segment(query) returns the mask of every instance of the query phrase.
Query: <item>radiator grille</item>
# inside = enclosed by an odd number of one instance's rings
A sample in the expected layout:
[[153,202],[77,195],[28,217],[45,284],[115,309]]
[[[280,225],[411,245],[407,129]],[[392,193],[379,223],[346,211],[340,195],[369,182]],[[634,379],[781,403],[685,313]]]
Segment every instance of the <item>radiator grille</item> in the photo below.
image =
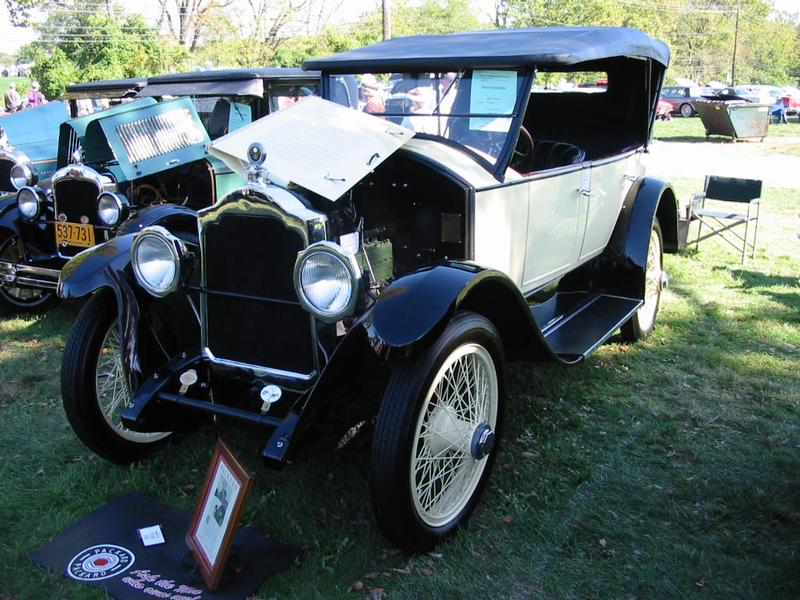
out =
[[[96,242],[104,241],[103,230],[96,227],[101,224],[97,212],[97,198],[99,194],[99,189],[93,182],[81,179],[61,179],[55,183],[53,188],[55,213],[57,218],[61,215],[65,215],[67,219],[60,219],[68,222],[81,223],[84,216],[87,222],[95,226],[94,233]],[[59,246],[58,253],[65,257],[71,257],[86,248],[75,246]]]
[[202,142],[205,138],[188,109],[183,108],[148,117],[135,121],[118,125],[116,129],[130,161],[135,163]]
[[5,159],[0,159],[0,191],[7,192],[13,192],[15,189],[10,180],[10,173],[11,169],[15,163],[13,161]]
[[308,374],[314,370],[314,350],[311,318],[301,307],[294,290],[292,274],[297,253],[304,248],[304,240],[297,231],[285,227],[282,221],[273,217],[229,214],[204,229],[203,253],[205,280],[205,318],[206,344],[215,357],[290,372]]
[[69,128],[67,143],[67,151],[65,159],[66,163],[70,162],[73,155],[77,151],[81,148],[78,135],[72,128]]

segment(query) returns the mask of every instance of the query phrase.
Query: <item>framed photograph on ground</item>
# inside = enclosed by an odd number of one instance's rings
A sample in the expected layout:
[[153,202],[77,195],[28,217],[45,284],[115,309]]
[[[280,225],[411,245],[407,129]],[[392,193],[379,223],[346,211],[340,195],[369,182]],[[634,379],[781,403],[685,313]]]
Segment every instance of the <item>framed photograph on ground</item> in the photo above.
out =
[[224,442],[218,440],[201,493],[199,502],[186,537],[186,542],[210,591],[215,591],[218,587],[243,508],[250,491],[253,479],[236,459]]

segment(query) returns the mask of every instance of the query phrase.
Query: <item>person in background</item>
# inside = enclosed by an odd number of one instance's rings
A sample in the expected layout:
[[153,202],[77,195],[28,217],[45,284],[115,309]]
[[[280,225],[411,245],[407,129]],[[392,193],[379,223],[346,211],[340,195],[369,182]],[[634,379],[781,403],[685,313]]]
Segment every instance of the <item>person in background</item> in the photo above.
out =
[[18,111],[20,108],[22,103],[22,99],[20,95],[16,90],[16,86],[14,82],[10,82],[4,98],[5,104],[5,110],[10,113]]
[[381,96],[377,79],[373,74],[368,73],[362,76],[360,90],[365,100],[363,111],[369,113],[382,113],[386,111],[385,106]]
[[45,97],[42,93],[39,88],[39,83],[36,81],[32,81],[32,88],[29,92],[27,96],[27,102],[30,107],[36,107],[41,105],[47,103],[47,101]]

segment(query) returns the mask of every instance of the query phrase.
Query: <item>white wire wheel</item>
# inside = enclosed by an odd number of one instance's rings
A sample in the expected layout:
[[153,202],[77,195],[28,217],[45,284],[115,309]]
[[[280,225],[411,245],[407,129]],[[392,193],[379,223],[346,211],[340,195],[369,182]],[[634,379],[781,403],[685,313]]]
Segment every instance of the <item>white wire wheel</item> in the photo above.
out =
[[464,508],[477,487],[487,463],[486,456],[473,456],[471,449],[473,438],[487,425],[493,433],[496,426],[499,394],[497,376],[492,358],[487,349],[475,342],[457,347],[445,360],[429,388],[418,417],[411,450],[410,483],[415,509],[421,520],[431,527],[439,527],[452,521]]
[[637,341],[648,336],[654,328],[660,303],[660,299],[662,288],[663,264],[663,249],[661,229],[657,218],[655,220],[650,233],[645,270],[645,280],[644,303],[622,328],[623,337],[629,341]]
[[63,357],[61,375],[62,399],[67,417],[75,433],[86,446],[102,457],[117,463],[128,463],[141,457],[169,436],[168,432],[136,432],[123,426],[120,415],[130,403],[131,395],[123,366],[116,307],[112,294],[100,292],[89,299],[78,315],[68,338]]
[[402,549],[412,552],[427,551],[465,522],[477,504],[491,470],[497,451],[495,437],[502,423],[505,369],[502,342],[492,323],[477,313],[463,312],[454,317],[437,341],[416,361],[405,364],[395,370],[387,386],[376,424],[371,465],[370,485],[376,518],[385,536]]
[[95,389],[98,406],[107,424],[122,438],[131,442],[144,443],[153,442],[163,439],[168,436],[169,432],[139,432],[128,429],[122,424],[121,415],[122,411],[130,405],[131,396],[129,387],[123,366],[118,323],[116,318],[109,326],[99,349],[95,374]]

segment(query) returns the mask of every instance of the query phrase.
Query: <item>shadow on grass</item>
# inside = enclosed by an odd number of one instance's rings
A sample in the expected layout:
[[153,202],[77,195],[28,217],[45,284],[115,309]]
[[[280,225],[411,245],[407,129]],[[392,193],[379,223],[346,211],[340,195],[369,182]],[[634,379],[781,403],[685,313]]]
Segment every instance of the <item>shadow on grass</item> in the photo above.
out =
[[657,137],[656,140],[664,142],[687,143],[711,143],[715,144],[722,143],[728,143],[732,142],[732,139],[728,137],[715,136],[711,137],[699,136],[670,136],[668,137]]

